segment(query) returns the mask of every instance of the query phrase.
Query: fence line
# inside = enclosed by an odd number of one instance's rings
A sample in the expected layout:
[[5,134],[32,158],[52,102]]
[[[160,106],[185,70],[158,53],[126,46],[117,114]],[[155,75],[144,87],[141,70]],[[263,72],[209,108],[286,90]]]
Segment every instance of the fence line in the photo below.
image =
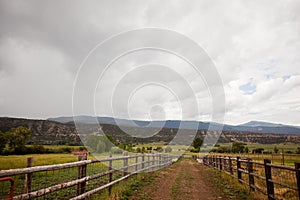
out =
[[[86,155],[79,155],[77,162],[53,165],[39,166],[33,166],[32,160],[28,159],[30,165],[26,168],[4,170],[0,170],[0,178],[5,177],[9,177],[15,181],[15,195],[12,199],[16,200],[21,199],[31,199],[41,197],[46,195],[49,198],[54,198],[56,197],[72,199],[83,199],[108,187],[110,193],[113,185],[131,176],[140,172],[147,172],[159,169],[172,163],[172,157],[167,154],[151,154],[127,155],[126,152],[123,156],[117,157],[113,157],[91,160],[86,160]],[[2,190],[9,191],[9,187],[2,186]],[[0,194],[0,199],[4,198],[5,194]],[[69,189],[71,189],[65,192],[62,191]]]
[[269,200],[285,199],[294,200],[300,200],[300,163],[295,163],[295,167],[284,166],[280,165],[271,164],[271,160],[267,159],[264,159],[264,162],[260,162],[254,161],[249,158],[245,159],[238,157],[235,158],[227,156],[218,156],[214,155],[212,156],[205,156],[203,159],[203,163],[208,166],[213,167],[220,171],[225,172],[233,177],[237,178],[239,182],[248,186],[250,191],[258,191],[267,196]]

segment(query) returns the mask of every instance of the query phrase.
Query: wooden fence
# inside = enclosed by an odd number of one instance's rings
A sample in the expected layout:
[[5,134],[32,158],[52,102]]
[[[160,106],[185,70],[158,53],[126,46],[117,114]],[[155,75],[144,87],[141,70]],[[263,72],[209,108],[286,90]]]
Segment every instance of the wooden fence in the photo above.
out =
[[256,162],[249,158],[245,159],[238,157],[234,158],[225,156],[207,156],[203,158],[203,163],[208,166],[213,167],[232,176],[237,178],[239,182],[244,184],[248,186],[250,191],[258,191],[267,196],[269,200],[279,199],[298,200],[300,199],[300,163],[295,163],[295,167],[292,167],[280,165],[275,165],[270,162],[272,161],[268,159],[264,159],[264,162]]
[[[26,168],[3,170],[0,171],[0,178],[9,177],[14,181],[14,195],[13,199],[17,200],[22,199],[32,199],[36,198],[51,199],[84,199],[107,188],[110,194],[113,185],[131,176],[140,172],[149,172],[166,166],[172,163],[172,156],[165,154],[140,154],[132,155],[124,154],[123,156],[106,158],[93,160],[86,160],[86,155],[78,155],[78,162],[43,166],[33,166],[33,162],[32,159],[28,159],[28,167]],[[0,190],[6,191],[11,195],[9,185],[5,185],[3,184]],[[0,194],[0,199],[3,199],[6,194]]]

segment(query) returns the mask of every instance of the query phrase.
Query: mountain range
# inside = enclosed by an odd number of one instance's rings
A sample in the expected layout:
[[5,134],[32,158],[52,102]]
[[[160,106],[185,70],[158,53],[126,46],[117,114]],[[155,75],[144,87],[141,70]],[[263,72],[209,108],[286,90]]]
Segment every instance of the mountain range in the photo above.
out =
[[[191,138],[196,137],[204,137],[208,133],[207,128],[211,125],[211,129],[220,128],[220,124],[215,123],[192,121],[169,120],[165,121],[149,121],[133,120],[117,119],[106,117],[79,116],[75,118],[79,126],[75,127],[73,117],[66,117],[52,118],[45,120],[18,118],[0,117],[0,131],[5,132],[19,126],[25,126],[31,130],[31,134],[29,144],[43,144],[58,145],[62,144],[69,145],[82,145],[81,138],[91,134],[104,134],[109,135],[117,141],[136,143],[142,143],[163,142],[168,143],[176,137],[175,142],[179,144],[184,143]],[[268,144],[274,144],[291,142],[292,143],[300,143],[300,129],[296,127],[279,124],[274,124],[263,122],[248,122],[248,123],[236,126],[229,125],[225,125],[218,141],[221,143],[226,143],[234,141]],[[178,130],[179,126],[181,131]]]
[[230,125],[224,124],[224,125],[212,122],[191,121],[171,120],[161,121],[157,120],[153,121],[133,120],[121,119],[109,117],[104,117],[82,116],[76,116],[74,117],[63,117],[49,118],[46,120],[53,121],[68,124],[76,122],[76,123],[87,124],[105,124],[122,126],[133,127],[163,128],[185,129],[202,130],[208,130],[209,127],[211,131],[212,130],[219,130],[219,128],[223,126],[223,131],[242,132],[262,133],[279,134],[300,134],[300,127],[288,125],[272,123],[268,122],[256,121],[251,121],[243,124],[237,125]]

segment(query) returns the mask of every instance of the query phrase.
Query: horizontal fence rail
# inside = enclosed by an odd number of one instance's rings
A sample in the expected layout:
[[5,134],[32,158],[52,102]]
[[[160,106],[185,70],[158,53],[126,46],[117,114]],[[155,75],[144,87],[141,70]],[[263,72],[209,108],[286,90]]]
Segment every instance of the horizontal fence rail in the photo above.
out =
[[13,198],[8,198],[11,194],[11,189],[8,184],[0,184],[0,199],[4,199],[4,198],[17,200],[22,199],[75,199],[84,199],[107,188],[110,194],[113,185],[131,176],[140,172],[148,172],[162,168],[172,163],[172,157],[167,154],[145,154],[127,155],[126,153],[122,155],[124,156],[103,158],[92,160],[86,160],[86,155],[79,155],[77,162],[61,164],[41,166],[33,166],[33,162],[32,158],[28,158],[27,168],[4,170],[0,170],[0,178],[9,178],[14,181],[14,194]]
[[254,161],[249,158],[245,158],[225,156],[218,156],[214,155],[212,156],[205,156],[203,159],[203,163],[208,166],[213,167],[218,170],[226,173],[232,176],[237,178],[239,182],[248,186],[250,191],[258,191],[267,196],[269,200],[300,200],[300,163],[295,163],[295,167],[279,165],[272,164],[270,159],[264,159],[264,162],[260,162]]

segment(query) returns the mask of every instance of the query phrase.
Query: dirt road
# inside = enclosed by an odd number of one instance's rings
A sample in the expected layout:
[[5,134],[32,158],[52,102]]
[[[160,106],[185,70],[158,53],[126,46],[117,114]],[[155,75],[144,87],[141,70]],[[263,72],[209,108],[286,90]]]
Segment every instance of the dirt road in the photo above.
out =
[[144,186],[129,199],[142,199],[165,200],[171,200],[169,199],[178,200],[206,200],[223,199],[227,199],[213,183],[207,173],[209,169],[202,165],[190,159],[185,159],[181,161],[174,164],[167,168],[157,172],[155,172],[155,177],[150,184]]

